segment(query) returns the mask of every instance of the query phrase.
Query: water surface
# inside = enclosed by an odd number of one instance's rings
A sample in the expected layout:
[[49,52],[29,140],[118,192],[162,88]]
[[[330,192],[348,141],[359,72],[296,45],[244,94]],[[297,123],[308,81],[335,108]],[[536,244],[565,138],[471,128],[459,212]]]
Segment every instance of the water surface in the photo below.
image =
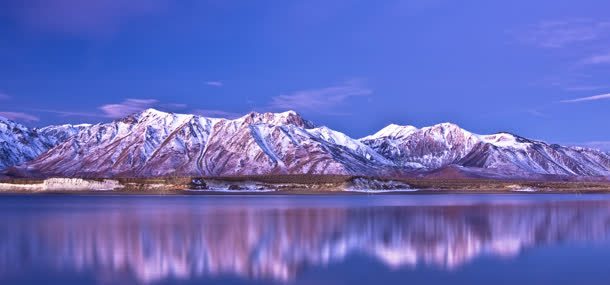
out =
[[609,284],[610,277],[610,195],[538,195],[534,194],[476,195],[270,196],[0,196],[0,284],[372,284],[412,283],[417,284]]

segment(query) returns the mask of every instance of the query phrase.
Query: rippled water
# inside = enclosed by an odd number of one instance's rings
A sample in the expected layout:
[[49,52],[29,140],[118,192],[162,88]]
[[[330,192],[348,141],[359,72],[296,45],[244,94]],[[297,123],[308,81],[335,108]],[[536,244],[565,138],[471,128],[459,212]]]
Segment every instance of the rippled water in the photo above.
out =
[[0,284],[316,284],[522,284],[609,284],[610,277],[610,196],[602,195],[390,195],[368,196],[0,196]]

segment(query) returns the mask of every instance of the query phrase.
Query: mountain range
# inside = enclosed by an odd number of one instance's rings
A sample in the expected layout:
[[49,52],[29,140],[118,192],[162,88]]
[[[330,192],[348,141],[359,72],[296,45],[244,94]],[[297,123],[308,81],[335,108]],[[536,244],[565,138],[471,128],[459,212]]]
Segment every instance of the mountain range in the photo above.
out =
[[31,129],[6,119],[0,118],[0,168],[4,175],[14,177],[144,177],[167,176],[231,176],[277,174],[354,175],[391,177],[404,176],[418,176],[451,178],[474,177],[499,178],[561,178],[610,177],[610,154],[599,150],[552,144],[507,133],[480,135],[469,132],[454,124],[447,123],[421,128],[411,126],[389,125],[373,135],[357,139],[323,126],[318,127],[293,111],[278,113],[251,113],[236,119],[210,118],[196,115],[165,113],[151,108],[109,123],[51,126],[38,129]]

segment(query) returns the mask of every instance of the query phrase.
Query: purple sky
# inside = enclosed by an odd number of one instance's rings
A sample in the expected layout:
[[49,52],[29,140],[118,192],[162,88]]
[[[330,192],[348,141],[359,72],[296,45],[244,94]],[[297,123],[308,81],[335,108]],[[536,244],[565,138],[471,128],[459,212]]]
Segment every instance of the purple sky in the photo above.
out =
[[235,117],[250,111],[282,111],[294,109],[316,123],[340,130],[356,138],[369,134],[390,123],[424,126],[449,121],[477,133],[505,131],[558,143],[587,145],[610,149],[609,113],[610,101],[610,18],[607,14],[610,4],[606,1],[512,1],[505,3],[479,0],[467,1],[434,0],[334,1],[129,0],[7,0],[0,3],[0,115],[33,126],[62,123],[103,122],[151,107],[169,111],[224,117]]

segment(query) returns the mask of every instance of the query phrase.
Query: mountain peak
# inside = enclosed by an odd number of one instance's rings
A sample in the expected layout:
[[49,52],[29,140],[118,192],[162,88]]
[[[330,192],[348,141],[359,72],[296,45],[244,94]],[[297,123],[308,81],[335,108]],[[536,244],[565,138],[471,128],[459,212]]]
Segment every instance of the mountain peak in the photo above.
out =
[[162,117],[172,115],[175,113],[170,113],[162,111],[152,108],[148,108],[138,113],[139,117],[152,116]]
[[278,113],[276,114],[287,115],[287,116],[290,115],[300,116],[301,115],[297,113],[297,112],[293,110],[288,110],[283,112]]
[[5,131],[11,129],[18,129],[22,131],[27,131],[28,129],[27,127],[19,123],[9,119],[2,116],[0,116],[0,131]]
[[309,121],[305,119],[295,111],[291,110],[279,113],[264,112],[266,113],[251,112],[237,120],[243,120],[247,124],[254,124],[263,123],[273,125],[283,125],[288,124],[295,125],[299,127],[310,129],[315,127],[315,125]]
[[[501,132],[494,134],[490,135],[486,135],[478,136],[485,142],[491,144],[497,147],[513,148],[522,149],[526,148],[528,144],[534,143],[534,141],[508,132]],[[538,143],[546,144],[542,142]]]
[[424,130],[431,130],[435,129],[444,130],[457,130],[466,131],[463,129],[458,125],[454,123],[448,122],[444,122],[442,123],[437,124],[427,127],[421,129]]
[[113,122],[119,122],[128,125],[140,124],[149,125],[156,125],[170,123],[177,123],[184,122],[195,117],[195,115],[185,114],[177,114],[172,112],[168,112],[160,111],[153,108],[149,108],[132,114],[122,118],[117,119]]
[[94,175],[108,177],[116,175],[157,176],[178,174],[188,176],[197,175],[310,174],[342,174],[375,175],[439,169],[453,165],[511,173],[596,176],[610,176],[610,155],[597,151],[563,147],[521,137],[505,132],[488,135],[478,135],[467,131],[452,123],[443,123],[418,129],[414,126],[391,124],[371,136],[358,140],[324,126],[317,128],[293,110],[277,113],[264,113],[252,112],[238,119],[211,119],[189,114],[177,114],[150,108],[106,124],[49,126],[41,129],[29,129],[7,119],[0,119],[0,142],[4,143],[0,155],[0,169],[27,163],[16,168],[24,174],[57,176]]
[[399,138],[406,137],[419,129],[415,127],[410,125],[404,125],[406,126],[395,124],[390,124],[374,134],[360,139],[361,140],[370,140],[380,138]]

